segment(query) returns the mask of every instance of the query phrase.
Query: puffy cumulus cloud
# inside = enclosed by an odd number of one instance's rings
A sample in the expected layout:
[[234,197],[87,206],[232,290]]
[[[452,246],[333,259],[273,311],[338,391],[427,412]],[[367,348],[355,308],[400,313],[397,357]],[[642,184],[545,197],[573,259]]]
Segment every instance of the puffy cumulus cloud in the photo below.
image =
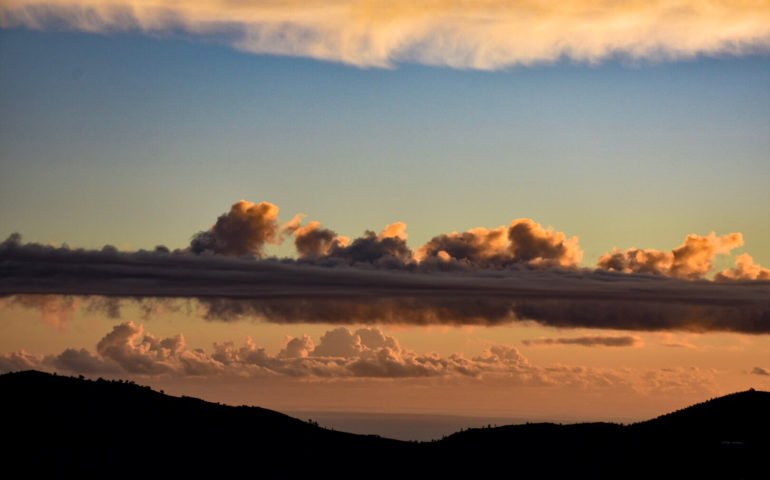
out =
[[34,369],[44,369],[44,364],[45,358],[41,355],[31,354],[23,350],[15,352],[11,352],[0,355],[0,372],[20,371]]
[[355,239],[349,244],[337,242],[332,245],[326,256],[326,260],[337,261],[349,265],[373,265],[385,268],[400,268],[412,261],[412,252],[406,243],[405,235],[401,236],[397,235],[389,236],[378,235],[371,231],[366,231],[364,235]]
[[328,255],[330,251],[334,247],[346,247],[349,243],[349,238],[339,236],[332,230],[321,227],[321,223],[316,221],[311,221],[305,226],[297,228],[294,232],[294,241],[296,249],[300,257],[320,257]]
[[358,355],[365,349],[360,337],[356,332],[355,334],[346,328],[342,327],[326,332],[320,339],[320,344],[313,349],[313,354],[317,356],[340,357],[353,357]]
[[480,227],[461,233],[454,232],[437,236],[418,249],[416,256],[423,263],[431,258],[437,258],[442,261],[448,261],[452,259],[470,265],[489,266],[504,263],[507,241],[505,227],[501,226],[495,229],[488,229]]
[[117,326],[97,343],[97,351],[103,358],[113,360],[126,371],[131,373],[150,374],[168,373],[174,371],[173,359],[184,350],[184,339],[181,334],[175,337],[163,339],[158,339],[150,334],[145,335],[139,340],[143,332],[143,327],[128,321]]
[[[212,227],[207,231],[200,232],[193,237],[190,246],[191,251],[198,254],[207,252],[215,254],[238,256],[250,254],[260,257],[263,253],[262,248],[267,243],[279,244],[282,240],[282,230],[278,220],[279,207],[268,202],[264,202],[257,204],[243,200],[232,205],[229,212],[220,216]],[[285,226],[288,231],[295,230],[299,219],[296,217]]]
[[733,249],[743,245],[743,237],[741,233],[734,233],[718,237],[712,232],[707,236],[701,236],[694,234],[688,235],[683,244],[669,252],[631,248],[624,252],[615,248],[612,252],[604,255],[598,261],[598,268],[618,271],[626,273],[648,273],[692,280],[702,278],[711,270],[715,256],[719,254],[727,254]]
[[200,376],[225,375],[241,377],[283,376],[294,377],[343,378],[396,378],[450,376],[475,377],[500,374],[516,375],[522,379],[530,379],[536,371],[514,346],[492,345],[480,356],[469,360],[457,353],[445,359],[435,353],[419,354],[401,346],[397,339],[387,335],[376,327],[361,328],[354,331],[342,327],[331,330],[322,335],[317,345],[307,335],[287,338],[283,347],[276,355],[272,355],[248,338],[243,346],[237,348],[232,341],[214,344],[213,353],[187,349],[182,334],[161,339],[143,331],[143,327],[132,322],[118,324],[98,342],[95,355],[84,349],[68,349],[56,356],[33,355],[23,351],[10,353],[0,356],[0,370],[9,371],[35,368],[63,370],[80,373],[127,373],[145,376],[169,375],[180,376]]
[[473,358],[473,362],[486,365],[495,365],[502,364],[515,367],[529,368],[531,366],[528,360],[521,354],[517,348],[507,345],[492,345],[485,349],[482,355]]
[[312,339],[306,335],[301,336],[303,337],[295,338],[288,338],[285,347],[278,353],[278,358],[285,358],[289,359],[298,358],[303,358],[308,357],[309,353],[314,350],[314,345]]
[[408,235],[406,232],[407,224],[403,222],[395,222],[395,223],[387,225],[379,235],[380,238],[394,238],[392,237],[400,238],[404,240],[408,239]]
[[552,228],[545,229],[539,224],[529,219],[520,219],[513,221],[508,230],[508,236],[510,243],[509,250],[516,263],[524,262],[538,266],[556,266],[568,268],[575,268],[582,259],[583,253],[578,244],[578,237],[574,236],[568,239],[563,232],[554,232]]
[[748,254],[741,254],[736,259],[736,267],[727,269],[718,272],[715,276],[715,280],[719,281],[738,280],[770,280],[770,269],[764,268],[754,262],[753,258]]
[[521,343],[528,346],[551,346],[574,345],[590,347],[636,347],[644,345],[642,339],[636,336],[622,335],[596,335],[592,336],[588,335],[586,336],[564,338],[555,338],[545,337],[529,340],[525,340]]
[[275,356],[248,337],[241,347],[230,341],[214,343],[212,352],[187,348],[181,334],[162,339],[144,332],[141,325],[126,322],[115,326],[99,343],[95,354],[83,349],[67,349],[59,355],[35,355],[23,351],[0,354],[0,372],[33,369],[83,374],[119,376],[208,379],[221,378],[245,382],[268,379],[312,379],[316,381],[331,381],[365,379],[409,379],[412,383],[421,379],[438,378],[475,385],[485,382],[490,385],[541,387],[565,387],[594,391],[598,388],[615,388],[657,395],[707,391],[714,383],[715,371],[680,367],[647,370],[605,368],[563,364],[533,365],[516,347],[508,345],[490,345],[479,355],[469,358],[460,353],[443,356],[433,353],[418,353],[402,346],[397,339],[374,327],[356,329],[338,328],[328,331],[315,343],[306,335],[288,338]]
[[579,247],[577,237],[566,238],[563,232],[554,232],[552,228],[545,229],[539,224],[530,219],[519,219],[513,221],[507,229],[503,225],[493,230],[480,227],[460,233],[443,234],[433,238],[419,249],[416,256],[422,263],[435,265],[436,261],[444,262],[455,261],[466,266],[482,268],[497,268],[515,265],[526,265],[531,267],[544,268],[558,267],[565,268],[576,268],[582,257],[582,251]]
[[57,370],[95,374],[109,374],[124,371],[120,364],[109,358],[101,357],[93,354],[84,348],[76,349],[68,348],[57,356],[48,357],[45,362]]
[[406,243],[407,236],[405,232],[406,224],[402,222],[397,222],[389,225],[378,235],[371,231],[366,231],[364,235],[350,242],[349,238],[337,235],[333,230],[322,228],[320,223],[316,221],[311,221],[306,226],[298,227],[294,233],[296,248],[301,260],[305,263],[314,263],[326,266],[353,265],[371,265],[388,268],[403,268],[412,261],[412,253]]
[[492,69],[554,61],[564,58],[591,63],[618,55],[639,59],[687,58],[702,54],[739,54],[767,49],[770,42],[770,4],[765,0],[659,0],[643,1],[581,0],[508,2],[501,0],[489,0],[469,3],[458,0],[423,1],[403,0],[301,0],[289,2],[234,2],[226,0],[196,0],[184,2],[161,2],[146,0],[5,0],[0,8],[0,25],[6,28],[20,26],[38,29],[65,27],[90,32],[137,31],[153,33],[182,30],[194,35],[213,36],[247,52],[299,56],[349,63],[354,65],[387,67],[402,61],[465,68]]

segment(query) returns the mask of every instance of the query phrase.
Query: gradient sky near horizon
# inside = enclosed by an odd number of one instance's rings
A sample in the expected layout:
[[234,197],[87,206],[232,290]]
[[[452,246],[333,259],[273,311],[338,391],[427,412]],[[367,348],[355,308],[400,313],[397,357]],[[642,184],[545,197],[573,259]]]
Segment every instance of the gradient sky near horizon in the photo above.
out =
[[[369,2],[370,9],[348,17],[336,11],[347,2],[328,2],[330,12],[310,15],[324,2],[293,2],[298,10],[221,9],[218,0],[194,2],[159,13],[137,1],[133,17],[123,10],[130,2],[109,0],[103,10],[92,0],[10,1],[0,10],[0,238],[19,231],[25,241],[96,249],[110,243],[122,250],[187,247],[193,234],[208,228],[239,199],[277,204],[284,223],[300,212],[349,238],[405,221],[413,251],[441,233],[504,225],[523,216],[577,238],[584,253],[580,266],[593,268],[601,254],[633,247],[670,251],[691,235],[743,233],[745,244],[716,259],[711,273],[733,266],[738,255],[748,252],[759,265],[770,267],[770,5],[760,2],[713,2],[729,13],[713,18],[693,7],[677,17],[664,8],[669,2],[649,2],[663,11],[612,12],[606,1],[585,2],[600,9],[590,18],[543,10],[543,38],[526,30],[509,38],[504,34],[521,12],[495,11],[504,21],[490,21],[486,37],[475,20],[484,16],[471,7],[464,15],[451,0],[440,13],[396,9],[387,16],[382,2]],[[597,418],[610,411],[616,418],[654,413],[659,401],[674,409],[713,394],[754,387],[770,389],[770,340],[766,334],[566,330],[549,327],[413,327],[388,325],[381,328],[410,351],[479,356],[492,344],[514,345],[545,376],[548,368],[569,395],[560,403],[525,381],[440,379],[340,380],[273,378],[247,388],[235,381],[144,377],[145,383],[232,403],[256,403],[273,408],[481,413],[565,412]],[[183,332],[189,350],[231,340],[240,345],[248,335],[277,356],[287,337],[319,337],[336,326],[206,322],[175,312],[145,321],[137,309],[126,307],[117,321],[96,308],[53,313],[6,299],[0,308],[0,351],[52,355],[70,347],[91,349],[117,324],[130,321],[163,338]],[[627,337],[625,346],[521,343],[538,339],[594,336]],[[292,241],[266,248],[268,255],[293,256]],[[526,24],[539,25],[536,14]],[[392,403],[381,400],[392,391]]]

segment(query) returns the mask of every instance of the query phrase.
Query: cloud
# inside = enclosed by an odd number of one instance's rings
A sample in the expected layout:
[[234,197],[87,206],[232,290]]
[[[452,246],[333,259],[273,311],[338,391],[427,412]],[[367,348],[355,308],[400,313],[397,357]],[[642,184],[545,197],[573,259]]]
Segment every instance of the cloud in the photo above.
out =
[[420,261],[425,262],[434,259],[445,262],[453,260],[470,267],[487,268],[500,268],[519,264],[539,268],[576,268],[581,260],[583,253],[578,244],[578,237],[567,238],[563,232],[554,232],[552,228],[545,229],[539,224],[530,219],[519,219],[513,221],[507,229],[503,226],[493,229],[480,227],[461,233],[455,232],[436,236],[419,249],[416,256]]
[[[57,356],[46,359],[45,362],[56,370],[82,373],[97,374],[112,374],[119,373],[123,371],[131,372],[133,370],[123,369],[119,363],[111,361],[111,359],[97,356],[82,348],[78,350],[69,348]],[[132,372],[135,373],[145,373],[143,372]]]
[[539,224],[530,219],[520,219],[512,222],[508,230],[508,237],[510,241],[510,251],[515,262],[526,262],[531,265],[538,266],[556,266],[570,268],[575,268],[582,259],[583,252],[578,245],[578,237],[572,237],[567,240],[563,232],[553,232],[552,227],[546,230]]
[[714,371],[688,367],[637,370],[557,364],[549,365],[534,365],[513,345],[491,344],[478,355],[469,358],[458,352],[445,356],[434,353],[418,353],[402,346],[397,339],[374,327],[361,328],[354,330],[342,327],[329,330],[316,342],[306,335],[287,338],[280,352],[274,355],[248,337],[240,348],[232,340],[214,344],[211,352],[186,347],[182,333],[162,339],[145,332],[142,326],[128,321],[114,326],[99,342],[95,354],[83,349],[67,349],[58,355],[35,355],[23,351],[0,354],[0,372],[34,369],[89,375],[102,375],[125,378],[202,379],[208,381],[219,379],[251,385],[270,379],[289,381],[311,379],[315,382],[368,380],[407,381],[412,385],[435,379],[475,386],[521,386],[543,388],[563,387],[594,392],[598,389],[612,388],[656,395],[707,391],[714,382]]
[[312,263],[325,266],[354,265],[372,265],[389,268],[402,268],[412,261],[412,252],[406,244],[406,240],[408,236],[405,232],[406,224],[402,222],[397,222],[389,225],[378,235],[371,231],[366,231],[362,237],[357,238],[351,242],[348,237],[340,236],[332,230],[321,227],[321,222],[311,221],[305,226],[297,228],[294,233],[296,250],[305,264]]
[[693,366],[649,370],[642,374],[637,381],[638,388],[648,394],[657,396],[691,394],[704,395],[713,394],[716,372],[712,369],[706,369]]
[[24,295],[22,294],[4,299],[0,299],[0,306],[7,308],[20,307],[39,311],[43,321],[58,330],[65,330],[72,321],[76,312],[81,304],[80,299],[74,297],[63,295]]
[[644,345],[642,339],[636,336],[600,335],[593,336],[585,336],[566,338],[555,338],[543,337],[531,340],[525,340],[521,342],[527,346],[547,346],[570,345],[576,345],[590,347],[636,347]]
[[146,335],[138,342],[143,332],[142,326],[134,325],[132,321],[115,326],[113,331],[107,334],[97,345],[97,351],[103,358],[113,360],[126,371],[131,373],[150,374],[168,373],[174,370],[173,360],[185,347],[184,339],[181,334],[175,337],[159,340],[150,334]]
[[676,336],[669,332],[662,333],[660,345],[667,347],[678,348],[684,348],[693,349],[698,348],[694,344],[685,339],[680,338]]
[[770,370],[764,368],[758,367],[754,367],[751,371],[750,373],[752,374],[764,376],[770,376]]
[[520,2],[493,0],[469,3],[456,0],[418,2],[411,0],[301,0],[289,2],[235,2],[224,0],[197,0],[170,3],[141,0],[5,0],[0,7],[0,26],[5,28],[21,26],[36,29],[72,29],[90,32],[140,31],[153,34],[180,32],[223,41],[240,50],[261,54],[301,56],[356,65],[386,67],[405,61],[462,68],[493,69],[555,61],[565,57],[578,62],[594,63],[617,56],[652,60],[690,58],[699,55],[742,54],[766,50],[770,42],[770,6],[766,0],[701,0],[626,2],[603,0],[531,0]]
[[316,221],[311,221],[305,226],[297,228],[294,232],[294,241],[297,252],[300,257],[320,257],[327,256],[332,248],[336,246],[343,247],[349,245],[349,239],[345,237],[340,237],[333,230],[321,228],[321,223]]
[[406,264],[412,261],[412,252],[406,244],[406,235],[402,233],[397,235],[383,234],[377,235],[371,231],[366,231],[364,235],[355,239],[349,244],[338,242],[333,243],[325,256],[326,260],[338,261],[348,265],[370,264],[386,268],[401,268]]
[[243,347],[236,348],[233,342],[215,343],[213,354],[187,348],[182,334],[161,339],[143,331],[143,327],[132,322],[124,322],[116,326],[97,343],[95,356],[86,350],[67,349],[58,356],[32,355],[22,351],[0,356],[0,370],[5,371],[35,368],[56,369],[81,373],[127,373],[148,376],[168,375],[177,376],[264,376],[366,378],[394,378],[444,376],[475,376],[507,369],[512,366],[528,366],[528,362],[513,347],[493,346],[481,357],[469,361],[458,354],[444,359],[436,354],[418,354],[402,347],[396,339],[384,334],[379,328],[362,328],[355,331],[342,327],[327,331],[316,346],[310,336],[288,337],[283,348],[274,357],[248,339]]
[[742,254],[737,257],[736,262],[736,267],[729,269],[722,270],[716,274],[714,279],[717,281],[742,280],[770,280],[770,269],[764,268],[754,262],[753,258],[748,254]]
[[119,252],[112,250],[73,250],[9,240],[0,244],[0,295],[56,294],[78,296],[106,296],[107,312],[113,312],[122,300],[144,303],[151,299],[147,312],[173,298],[191,300],[208,319],[233,320],[246,317],[281,323],[305,322],[339,324],[395,324],[498,325],[531,320],[550,326],[634,330],[732,331],[746,333],[770,333],[770,281],[694,282],[675,278],[604,271],[516,268],[451,272],[424,271],[415,263],[403,263],[409,251],[401,237],[380,237],[370,232],[344,248],[330,254],[337,262],[326,265],[289,260],[241,258],[213,255],[192,255],[183,251],[166,253],[157,251]]
[[0,372],[20,371],[34,369],[46,369],[43,363],[44,357],[40,355],[30,354],[23,350],[7,353],[0,356]]
[[437,236],[421,247],[417,252],[417,258],[422,262],[433,257],[438,258],[443,261],[455,260],[471,265],[485,266],[503,263],[506,252],[507,241],[504,225],[494,229],[488,229],[480,227],[461,233],[454,232]]
[[[221,215],[209,230],[200,232],[193,237],[190,246],[191,251],[196,254],[209,253],[224,255],[239,256],[250,254],[258,257],[262,257],[262,249],[265,243],[279,243],[283,240],[278,220],[278,207],[268,202],[264,202],[257,204],[243,200],[232,205],[229,212]],[[289,231],[296,229],[297,217],[286,226]]]
[[404,240],[408,239],[408,235],[406,232],[407,224],[403,222],[395,222],[395,223],[387,225],[379,235],[380,238],[394,238],[392,237],[400,238]]
[[612,252],[604,255],[598,261],[599,268],[630,273],[648,273],[692,280],[703,278],[711,270],[715,256],[719,254],[727,254],[733,249],[743,245],[743,237],[741,233],[734,233],[717,237],[714,232],[707,236],[701,236],[694,234],[688,235],[683,244],[669,252],[631,248],[624,252],[615,248]]

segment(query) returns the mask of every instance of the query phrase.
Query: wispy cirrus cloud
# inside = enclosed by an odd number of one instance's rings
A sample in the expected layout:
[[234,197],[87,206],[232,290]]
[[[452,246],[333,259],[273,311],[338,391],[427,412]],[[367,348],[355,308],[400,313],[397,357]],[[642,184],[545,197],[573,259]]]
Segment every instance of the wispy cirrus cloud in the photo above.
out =
[[5,0],[0,7],[0,25],[6,28],[20,26],[38,29],[72,29],[90,32],[136,31],[152,33],[178,32],[221,39],[235,48],[252,53],[299,56],[363,66],[388,67],[405,61],[462,68],[493,69],[555,61],[565,57],[575,61],[595,63],[614,56],[648,60],[687,58],[703,54],[741,54],[766,50],[770,44],[770,4],[765,0],[653,0],[649,1],[575,0],[558,1],[536,0],[513,2],[494,0],[467,2],[456,0],[417,1],[411,0],[297,0],[286,2],[195,0],[183,2],[160,2],[148,0]]

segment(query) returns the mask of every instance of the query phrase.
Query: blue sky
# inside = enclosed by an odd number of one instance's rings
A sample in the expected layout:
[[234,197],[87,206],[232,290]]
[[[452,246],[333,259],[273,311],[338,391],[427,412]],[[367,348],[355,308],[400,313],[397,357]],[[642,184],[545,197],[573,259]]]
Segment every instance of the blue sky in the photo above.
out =
[[[277,203],[284,221],[301,212],[348,237],[398,221],[406,221],[413,249],[437,234],[479,226],[494,227],[526,216],[580,238],[587,266],[613,247],[674,248],[689,234],[743,232],[747,251],[762,265],[770,264],[770,62],[768,55],[707,57],[675,62],[612,60],[594,66],[569,61],[493,72],[403,64],[391,69],[357,67],[306,59],[248,54],[212,42],[170,37],[5,30],[0,37],[0,237],[18,231],[28,240],[94,247],[109,243],[132,249],[164,244],[181,248],[196,231],[206,228],[237,199]],[[288,243],[272,251],[291,255]]]

